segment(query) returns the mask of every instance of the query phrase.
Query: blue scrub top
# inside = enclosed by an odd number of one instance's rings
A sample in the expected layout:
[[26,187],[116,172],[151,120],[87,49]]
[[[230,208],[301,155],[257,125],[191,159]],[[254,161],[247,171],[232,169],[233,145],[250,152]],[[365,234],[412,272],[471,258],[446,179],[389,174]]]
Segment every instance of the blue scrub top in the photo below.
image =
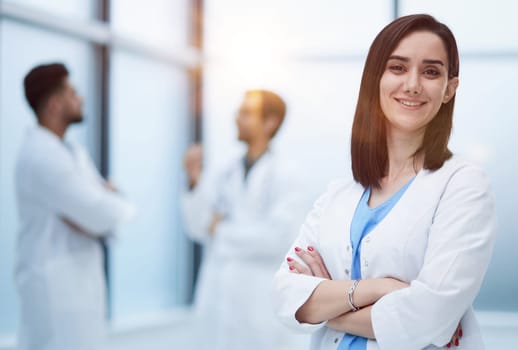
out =
[[[385,202],[374,208],[369,208],[368,203],[371,191],[370,187],[365,190],[358,204],[352,220],[350,236],[352,251],[351,279],[356,280],[362,278],[361,273],[360,256],[362,239],[383,220],[386,216],[397,203],[415,178],[415,176]],[[339,345],[338,350],[366,350],[367,338],[348,334],[346,333]]]

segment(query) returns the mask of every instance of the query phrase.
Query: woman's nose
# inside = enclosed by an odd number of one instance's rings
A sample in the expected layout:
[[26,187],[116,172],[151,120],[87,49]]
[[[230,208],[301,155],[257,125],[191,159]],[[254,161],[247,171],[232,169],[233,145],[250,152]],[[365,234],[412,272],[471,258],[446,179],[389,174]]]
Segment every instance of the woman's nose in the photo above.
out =
[[421,93],[421,83],[419,77],[420,79],[418,72],[414,70],[410,70],[406,75],[405,73],[404,92],[410,95],[417,95]]

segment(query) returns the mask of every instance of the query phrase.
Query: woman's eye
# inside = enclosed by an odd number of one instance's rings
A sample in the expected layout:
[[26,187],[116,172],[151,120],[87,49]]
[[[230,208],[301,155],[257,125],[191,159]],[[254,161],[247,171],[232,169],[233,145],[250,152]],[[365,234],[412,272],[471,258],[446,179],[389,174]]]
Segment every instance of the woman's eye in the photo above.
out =
[[435,77],[440,75],[440,72],[434,69],[428,69],[424,71],[424,74],[430,76]]
[[404,71],[404,67],[400,65],[392,65],[388,67],[389,70],[396,73],[399,73]]

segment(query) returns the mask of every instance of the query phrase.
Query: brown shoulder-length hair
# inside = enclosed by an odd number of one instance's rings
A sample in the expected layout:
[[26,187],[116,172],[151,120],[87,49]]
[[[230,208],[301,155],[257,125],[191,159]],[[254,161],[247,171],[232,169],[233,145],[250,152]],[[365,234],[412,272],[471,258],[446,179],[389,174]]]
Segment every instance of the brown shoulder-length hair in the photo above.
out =
[[[448,56],[448,78],[458,77],[459,71],[459,61],[457,45],[454,36],[447,26],[439,22],[429,15],[422,14],[401,17],[387,25],[375,38],[370,48],[366,61],[362,77],[352,130],[351,146],[352,171],[355,180],[365,187],[379,188],[381,179],[386,175],[388,163],[385,117],[380,107],[379,84],[389,57],[403,38],[416,31],[429,31],[439,36],[443,42]],[[439,168],[453,155],[448,148],[448,143],[452,127],[452,121],[455,98],[454,96],[448,103],[442,104],[437,114],[431,122],[427,125],[422,145],[416,152],[424,154],[424,169],[435,170]]]

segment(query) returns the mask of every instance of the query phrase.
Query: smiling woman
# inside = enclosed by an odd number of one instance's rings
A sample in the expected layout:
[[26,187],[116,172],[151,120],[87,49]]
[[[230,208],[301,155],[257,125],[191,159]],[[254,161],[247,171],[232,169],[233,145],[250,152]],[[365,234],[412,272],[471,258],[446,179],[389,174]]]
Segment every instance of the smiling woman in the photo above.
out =
[[447,54],[440,38],[432,32],[416,32],[403,39],[388,60],[386,69],[380,81],[380,105],[389,123],[387,132],[391,133],[398,132],[424,134],[427,125],[435,116],[443,103],[447,103],[454,95],[458,82],[457,76],[449,80],[447,68],[443,62],[447,62]]
[[340,180],[332,184],[324,195],[317,201],[275,278],[275,302],[278,315],[288,326],[313,332],[311,349],[369,350],[380,349],[434,349],[442,346],[474,350],[485,348],[471,305],[479,290],[491,257],[495,231],[495,214],[492,190],[484,172],[453,154],[448,148],[459,68],[457,47],[452,33],[446,26],[428,15],[411,15],[397,19],[382,30],[371,45],[364,69],[352,131],[351,152],[354,181]]

